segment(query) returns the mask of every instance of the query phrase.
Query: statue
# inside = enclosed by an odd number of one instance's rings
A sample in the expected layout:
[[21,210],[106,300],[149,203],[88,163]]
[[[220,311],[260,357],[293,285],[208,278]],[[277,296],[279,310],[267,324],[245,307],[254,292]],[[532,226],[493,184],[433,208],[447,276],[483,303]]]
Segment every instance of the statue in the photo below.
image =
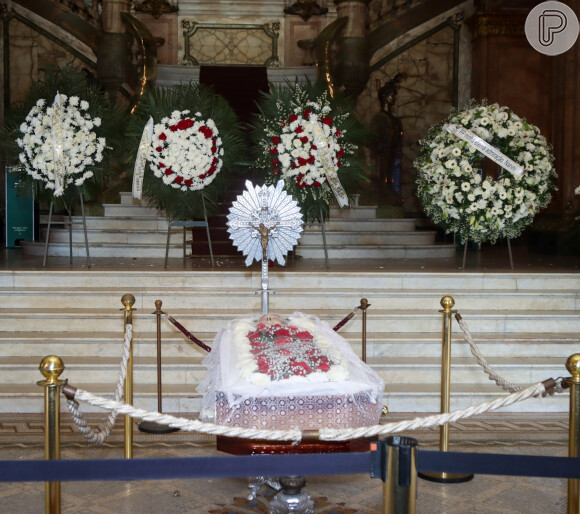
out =
[[402,164],[402,139],[403,131],[400,119],[393,115],[391,110],[396,98],[399,82],[403,79],[403,74],[397,74],[393,79],[385,83],[378,91],[378,97],[381,104],[381,111],[372,118],[371,125],[372,133],[370,147],[376,160],[378,201],[379,205],[401,206],[404,201],[400,194],[401,189],[400,185]]

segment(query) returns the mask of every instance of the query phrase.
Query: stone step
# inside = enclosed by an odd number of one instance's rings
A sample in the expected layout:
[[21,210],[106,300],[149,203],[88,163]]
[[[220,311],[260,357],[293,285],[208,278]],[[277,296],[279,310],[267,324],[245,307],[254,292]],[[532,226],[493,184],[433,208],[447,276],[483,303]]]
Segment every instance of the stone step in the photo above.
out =
[[[427,290],[415,291],[384,290],[380,291],[332,290],[289,289],[271,287],[276,292],[270,296],[270,305],[272,310],[298,308],[304,312],[318,312],[328,309],[343,311],[345,316],[353,309],[359,306],[363,293],[370,304],[367,313],[372,314],[374,310],[394,309],[431,310],[437,313],[440,309],[441,293]],[[168,310],[176,308],[221,308],[225,298],[244,303],[253,312],[260,304],[260,298],[248,283],[247,287],[229,287],[219,286],[211,288],[196,287],[192,288],[155,286],[130,290],[136,300],[135,308],[155,311],[155,300],[162,300],[162,308]],[[60,308],[86,308],[105,309],[119,306],[127,288],[119,287],[103,287],[79,288],[63,287],[43,288],[27,287],[21,288],[5,289],[0,297],[0,308],[8,308],[19,305],[25,299],[27,306],[40,309],[53,307],[56,300]],[[509,291],[496,290],[483,292],[452,292],[458,312],[495,309],[499,305],[508,311],[543,310],[575,310],[580,306],[580,293],[572,290],[522,291]],[[356,318],[362,317],[359,310]]]
[[[122,319],[120,312],[114,309],[61,309],[7,308],[0,310],[0,331],[13,330],[19,324],[31,331],[54,331],[63,329],[76,331],[81,330],[98,332],[115,330]],[[580,312],[567,310],[555,312],[544,310],[531,310],[507,313],[503,311],[466,311],[462,313],[468,321],[471,333],[488,332],[508,333],[537,332],[567,333],[580,331]],[[386,330],[399,333],[418,332],[434,332],[441,327],[441,315],[432,311],[380,310],[376,309],[367,314],[367,330],[374,332]],[[192,332],[216,332],[227,324],[229,320],[250,315],[257,316],[261,313],[259,309],[249,312],[247,310],[223,309],[219,311],[198,309],[194,311],[187,309],[173,309],[171,314]],[[149,314],[142,316],[135,314],[134,325],[138,330],[155,331],[156,321],[155,316]],[[313,313],[333,326],[344,318],[345,311],[326,310]],[[360,332],[360,325],[352,323],[345,326],[341,332]],[[283,316],[289,316],[295,309],[278,311]]]
[[[424,357],[418,362],[416,358],[406,357],[369,358],[367,362],[384,380],[388,389],[391,384],[429,384],[438,383],[441,379],[441,359]],[[526,386],[537,382],[567,374],[563,359],[553,357],[535,358],[508,357],[489,359],[489,365],[497,374],[513,384]],[[114,391],[120,369],[121,358],[84,356],[63,356],[66,370],[65,376],[73,385],[82,382],[87,384],[98,383],[109,383]],[[162,385],[181,384],[195,387],[206,375],[206,368],[201,363],[202,357],[185,357],[163,357],[162,362]],[[0,365],[4,382],[12,384],[33,384],[42,378],[38,369],[40,359],[33,357],[16,357],[4,357]],[[451,367],[451,379],[453,384],[486,384],[491,383],[480,365],[472,358],[452,358]],[[135,384],[157,384],[157,360],[152,357],[134,357],[133,378]]]
[[[336,219],[331,217],[325,224],[325,231],[329,232],[342,230],[347,231],[374,232],[409,232],[415,230],[416,221],[414,218],[392,219],[375,219],[371,218],[351,219],[346,218],[342,219]],[[318,223],[304,225],[304,232],[318,234],[322,233],[322,225]]]
[[[456,257],[456,245],[440,244],[427,245],[423,244],[391,244],[383,246],[368,244],[352,245],[344,244],[331,246],[327,244],[328,259],[451,259]],[[295,250],[297,256],[306,259],[324,259],[325,255],[323,244],[315,244],[305,245],[299,244]]]
[[103,204],[104,212],[104,217],[121,217],[144,216],[155,216],[166,217],[165,213],[154,207],[150,207],[145,205],[131,204],[124,204]]
[[[85,220],[86,222],[87,230],[124,230],[128,228],[133,229],[160,231],[166,232],[168,227],[168,221],[165,217],[146,215],[136,215],[134,216],[120,216],[114,217],[92,216],[87,216]],[[55,229],[63,227],[68,231],[68,217],[61,217],[63,218],[54,217],[51,224],[51,232]],[[82,217],[76,216],[72,216],[72,225],[73,231],[83,231]],[[39,221],[41,225],[46,225],[48,220],[47,216],[41,215]],[[60,219],[61,223],[56,224]]]
[[[326,236],[327,246],[350,245],[364,246],[369,245],[425,245],[434,244],[436,233],[431,231],[417,231],[409,232],[403,231],[391,232],[387,231],[373,232],[336,230],[326,231]],[[305,231],[301,236],[299,243],[299,248],[314,245],[320,245],[323,240],[321,232],[315,232]]]
[[[516,294],[520,291],[528,294],[558,291],[570,292],[580,290],[580,274],[550,273],[495,273],[445,272],[441,273],[425,272],[382,272],[362,271],[354,273],[346,273],[342,270],[308,270],[288,271],[274,269],[270,274],[270,287],[279,291],[286,289],[302,289],[338,292],[348,290],[355,291],[354,295],[361,297],[369,295],[380,296],[382,291],[387,296],[397,291],[404,295],[427,291],[435,292],[436,296],[450,295],[454,297],[460,295],[467,299],[474,295],[482,295],[500,291],[510,294]],[[2,291],[17,288],[61,287],[65,284],[72,289],[83,287],[93,288],[97,283],[101,288],[125,288],[127,292],[143,290],[150,287],[210,290],[229,287],[242,288],[252,291],[261,289],[261,276],[259,264],[240,271],[193,271],[173,270],[156,271],[99,269],[50,271],[32,269],[22,270],[0,270],[0,287]]]

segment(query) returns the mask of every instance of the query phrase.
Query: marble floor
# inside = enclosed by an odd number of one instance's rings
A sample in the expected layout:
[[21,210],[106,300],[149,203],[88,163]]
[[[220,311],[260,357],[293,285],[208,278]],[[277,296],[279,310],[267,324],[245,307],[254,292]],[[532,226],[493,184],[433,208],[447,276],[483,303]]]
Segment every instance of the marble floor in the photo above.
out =
[[[258,512],[267,513],[268,497],[274,492],[265,486],[256,502],[250,502],[245,499],[248,493],[246,478],[114,482],[79,482],[62,484],[62,512],[69,514],[126,514],[181,513],[242,514]],[[462,514],[467,513],[490,514],[557,514],[566,512],[567,485],[565,480],[481,475],[464,484],[440,484],[419,480],[417,494],[417,514]],[[524,414],[503,414],[493,413],[451,424],[451,450],[456,451],[553,456],[566,456],[568,423],[566,415],[556,414],[540,419]],[[382,482],[367,475],[307,476],[307,490],[316,503],[315,514],[352,513],[373,514],[382,512]],[[207,456],[223,455],[215,449],[215,439],[211,436],[180,432],[166,435],[144,434],[135,429],[134,458],[153,458]],[[0,415],[0,460],[43,459],[42,436],[42,415]],[[82,438],[65,413],[62,428],[62,459],[90,459],[123,458],[122,428],[120,420],[109,439],[100,447],[90,447]],[[34,514],[42,512],[44,488],[42,483],[0,483],[0,513]],[[436,450],[440,433],[434,428],[406,434],[417,438],[420,448]],[[87,415],[87,421],[94,426],[97,422],[97,415]],[[402,414],[388,415],[389,420],[405,419]]]

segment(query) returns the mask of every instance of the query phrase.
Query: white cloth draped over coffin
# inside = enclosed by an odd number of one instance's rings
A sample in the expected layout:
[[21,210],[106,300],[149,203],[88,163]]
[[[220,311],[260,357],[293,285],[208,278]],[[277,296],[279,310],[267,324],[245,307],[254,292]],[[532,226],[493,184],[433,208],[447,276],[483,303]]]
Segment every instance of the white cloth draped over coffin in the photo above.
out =
[[198,385],[198,391],[203,394],[202,419],[230,426],[277,429],[294,428],[309,430],[373,425],[377,423],[382,409],[383,380],[353,352],[348,342],[323,321],[315,317],[296,312],[282,323],[265,324],[254,318],[243,318],[232,321],[215,336],[211,352],[202,362],[208,369],[206,378]]

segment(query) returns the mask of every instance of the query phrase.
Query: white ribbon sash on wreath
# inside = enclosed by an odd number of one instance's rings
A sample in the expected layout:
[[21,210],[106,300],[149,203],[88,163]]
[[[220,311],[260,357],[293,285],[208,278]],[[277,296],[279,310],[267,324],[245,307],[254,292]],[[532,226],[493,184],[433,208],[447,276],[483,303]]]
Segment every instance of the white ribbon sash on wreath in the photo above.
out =
[[447,124],[445,127],[447,131],[469,143],[486,156],[513,175],[518,181],[522,176],[524,172],[523,167],[489,144],[471,131],[453,124]]
[[340,182],[338,175],[331,158],[331,151],[329,147],[329,138],[325,137],[323,128],[321,127],[320,123],[312,123],[314,133],[316,137],[316,145],[318,149],[318,154],[323,167],[324,172],[327,178],[333,192],[338,202],[340,207],[347,206],[349,202],[345,191]]
[[60,94],[57,92],[52,105],[51,128],[51,132],[53,145],[54,165],[54,179],[55,187],[54,196],[61,196],[64,190],[65,184],[65,174],[63,150],[63,113],[62,100]]
[[144,128],[140,143],[139,145],[134,168],[132,192],[133,197],[137,199],[141,199],[143,186],[143,180],[146,163],[146,159],[148,154],[152,139],[154,122],[152,117],[150,117]]

